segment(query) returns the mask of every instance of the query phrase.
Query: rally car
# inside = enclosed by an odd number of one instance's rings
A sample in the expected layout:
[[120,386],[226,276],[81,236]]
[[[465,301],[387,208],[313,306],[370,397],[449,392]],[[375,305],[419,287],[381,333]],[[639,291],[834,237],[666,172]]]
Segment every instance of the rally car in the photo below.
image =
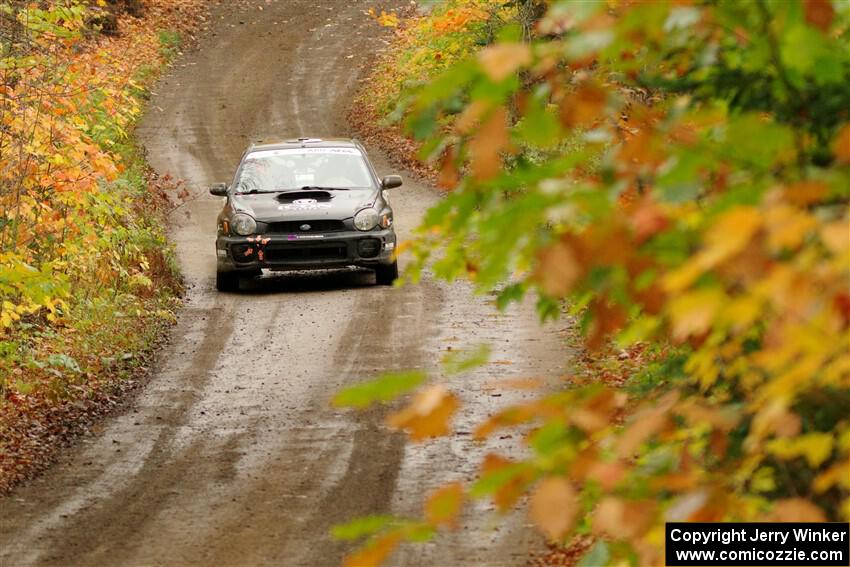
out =
[[221,292],[238,291],[241,279],[259,276],[263,270],[295,270],[341,268],[354,266],[374,269],[377,284],[390,285],[398,278],[398,265],[395,257],[396,235],[393,226],[393,214],[385,191],[403,185],[400,175],[389,175],[379,179],[361,144],[352,139],[327,139],[300,138],[251,145],[244,153],[231,185],[218,183],[210,187],[211,194],[227,198],[218,219],[216,288]]

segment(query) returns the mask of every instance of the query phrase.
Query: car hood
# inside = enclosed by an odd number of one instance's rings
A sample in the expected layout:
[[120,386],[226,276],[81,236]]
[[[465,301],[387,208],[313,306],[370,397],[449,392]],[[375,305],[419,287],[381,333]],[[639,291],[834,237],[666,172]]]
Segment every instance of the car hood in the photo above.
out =
[[233,213],[244,212],[254,217],[257,221],[270,222],[285,220],[334,219],[342,220],[352,217],[359,210],[374,204],[379,195],[378,190],[365,189],[361,190],[313,191],[309,190],[280,193],[237,194],[231,196]]

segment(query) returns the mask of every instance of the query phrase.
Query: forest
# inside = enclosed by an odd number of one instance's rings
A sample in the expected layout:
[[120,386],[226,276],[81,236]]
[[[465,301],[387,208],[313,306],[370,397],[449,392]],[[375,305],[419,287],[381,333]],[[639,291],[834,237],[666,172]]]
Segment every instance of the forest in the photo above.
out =
[[[380,24],[397,29],[395,45],[374,72],[379,94],[369,93],[354,120],[381,144],[404,148],[402,159],[422,165],[448,193],[428,214],[405,251],[416,259],[407,277],[414,282],[429,269],[439,278],[470,280],[481,293],[496,293],[499,308],[531,295],[543,320],[562,317],[574,322],[584,341],[576,373],[563,377],[563,387],[481,421],[474,434],[482,440],[505,430],[524,436],[530,454],[523,460],[490,453],[480,464],[480,478],[467,485],[449,485],[426,497],[424,518],[360,518],[338,530],[344,537],[369,537],[350,565],[380,561],[404,539],[417,540],[452,523],[467,499],[489,498],[504,512],[528,499],[530,517],[554,545],[547,561],[585,564],[662,564],[665,521],[846,521],[850,516],[850,356],[850,225],[847,220],[850,179],[850,4],[825,0],[794,2],[575,2],[448,0],[429,13],[404,20],[389,12],[373,14]],[[417,379],[400,388],[391,375],[340,393],[337,404],[359,406],[416,389],[409,404],[387,421],[416,440],[447,434],[458,405],[448,371],[424,385]],[[451,370],[486,361],[486,351],[443,361]],[[389,133],[368,126],[381,118]]]

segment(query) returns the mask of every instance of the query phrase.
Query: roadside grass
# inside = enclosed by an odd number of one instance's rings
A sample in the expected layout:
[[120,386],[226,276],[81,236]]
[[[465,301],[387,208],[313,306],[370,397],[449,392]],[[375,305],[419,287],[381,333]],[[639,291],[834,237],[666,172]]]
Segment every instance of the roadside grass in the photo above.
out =
[[159,31],[158,36],[160,47],[160,53],[165,60],[170,60],[177,56],[183,41],[182,35],[178,32],[173,30],[164,29]]
[[[0,344],[0,401],[0,493],[49,463],[57,445],[89,427],[97,416],[117,405],[119,393],[133,386],[132,379],[141,377],[150,363],[152,354],[166,329],[176,320],[181,284],[173,250],[164,233],[164,202],[151,191],[146,165],[132,136],[118,150],[127,169],[103,190],[121,213],[112,236],[94,244],[99,249],[97,261],[111,263],[109,279],[73,274],[70,295],[64,299],[65,308],[53,322],[41,314],[25,316]],[[102,213],[105,206],[100,202],[92,209]]]

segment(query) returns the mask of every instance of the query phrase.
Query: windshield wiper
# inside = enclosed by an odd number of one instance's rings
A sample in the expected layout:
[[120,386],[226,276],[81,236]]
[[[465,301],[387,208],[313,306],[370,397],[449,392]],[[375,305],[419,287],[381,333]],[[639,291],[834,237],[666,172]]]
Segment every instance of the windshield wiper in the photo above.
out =
[[307,190],[322,190],[326,191],[345,190],[350,190],[345,187],[335,187],[313,186],[303,186],[299,189],[306,191]]

